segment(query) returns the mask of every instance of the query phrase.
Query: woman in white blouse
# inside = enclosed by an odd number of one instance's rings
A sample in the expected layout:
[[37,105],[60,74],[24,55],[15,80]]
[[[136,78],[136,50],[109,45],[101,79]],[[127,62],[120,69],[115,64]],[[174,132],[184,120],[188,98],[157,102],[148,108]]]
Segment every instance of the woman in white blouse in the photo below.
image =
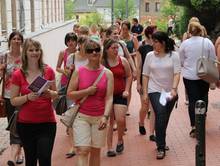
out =
[[189,32],[191,35],[191,37],[183,42],[180,47],[179,52],[180,57],[181,61],[182,69],[183,80],[189,100],[188,110],[190,119],[191,126],[192,128],[190,132],[190,136],[194,138],[195,136],[195,104],[197,100],[203,100],[206,104],[206,111],[207,109],[208,103],[208,99],[209,83],[206,82],[200,79],[197,75],[196,64],[199,57],[203,55],[208,57],[209,55],[210,59],[216,60],[216,55],[214,46],[211,41],[207,38],[202,37],[203,33],[203,28],[200,23],[196,22],[191,22],[189,25]]
[[[148,100],[150,100],[153,110],[155,114],[155,128],[157,149],[157,153],[156,158],[159,159],[163,159],[165,156],[165,150],[169,148],[166,145],[166,131],[168,124],[169,118],[175,104],[178,98],[177,92],[177,88],[179,83],[181,67],[180,65],[180,61],[178,53],[174,51],[174,41],[168,37],[167,33],[159,31],[152,35],[154,51],[148,53],[144,63],[143,70],[143,99],[145,103],[148,103]],[[165,103],[161,103],[160,99],[162,92],[166,92],[170,96],[165,99]]]

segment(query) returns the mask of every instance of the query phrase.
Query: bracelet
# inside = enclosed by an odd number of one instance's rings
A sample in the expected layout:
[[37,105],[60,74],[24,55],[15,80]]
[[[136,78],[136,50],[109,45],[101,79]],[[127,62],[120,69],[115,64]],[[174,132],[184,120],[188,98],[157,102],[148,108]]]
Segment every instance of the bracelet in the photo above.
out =
[[171,88],[176,91],[177,89],[178,88],[173,88],[175,87]]
[[103,115],[106,119],[107,121],[109,119],[109,115]]
[[26,94],[26,101],[29,101],[28,94]]

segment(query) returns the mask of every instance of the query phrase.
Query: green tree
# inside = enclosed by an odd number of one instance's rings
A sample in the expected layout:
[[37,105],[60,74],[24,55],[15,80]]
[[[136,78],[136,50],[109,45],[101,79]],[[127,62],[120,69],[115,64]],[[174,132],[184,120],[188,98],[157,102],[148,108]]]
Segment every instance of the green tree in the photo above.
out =
[[184,16],[181,18],[186,19],[187,17],[188,21],[192,16],[197,16],[200,20],[201,24],[205,26],[208,32],[211,36],[212,38],[216,38],[216,36],[220,35],[220,20],[218,16],[220,15],[220,0],[172,0],[173,3],[186,7],[186,13],[189,14]]
[[80,23],[82,25],[87,25],[89,26],[93,24],[101,25],[103,22],[103,18],[101,14],[96,12],[97,13],[91,13],[87,14],[82,17],[81,16]]
[[73,19],[74,13],[73,14],[73,9],[74,5],[73,0],[65,0],[64,3],[64,18],[65,20],[69,20]]
[[[114,0],[114,18],[128,19],[126,17],[126,0]],[[135,3],[134,0],[128,0],[128,16],[129,18],[133,17],[136,13]]]
[[167,26],[168,16],[175,16],[175,34],[180,37],[183,32],[185,32],[185,27],[182,22],[182,18],[181,20],[183,13],[183,7],[182,7],[175,5],[174,4],[171,0],[167,0],[162,2],[163,4],[161,8],[162,17],[156,21],[156,26],[157,24],[158,29],[165,31],[167,30]]

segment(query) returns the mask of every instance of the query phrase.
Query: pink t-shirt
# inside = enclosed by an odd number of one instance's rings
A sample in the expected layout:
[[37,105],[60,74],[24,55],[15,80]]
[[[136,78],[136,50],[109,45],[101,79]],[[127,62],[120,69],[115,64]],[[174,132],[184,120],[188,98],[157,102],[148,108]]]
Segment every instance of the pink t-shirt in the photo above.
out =
[[[25,123],[39,123],[56,122],[53,108],[52,103],[50,98],[43,97],[39,97],[37,100],[33,101],[29,101],[25,103],[20,107],[19,112],[18,118],[18,122]],[[23,72],[19,69],[15,71],[12,76],[12,84],[16,85],[20,87],[20,93],[21,95],[25,95],[31,92],[28,88],[27,90],[27,88],[29,84],[26,79],[25,74],[24,76]],[[53,69],[48,66],[46,66],[44,70],[44,78],[48,80],[55,80],[55,74],[53,70]]]
[[[80,112],[87,115],[94,116],[100,116],[104,114],[105,104],[105,99],[107,88],[107,77],[105,73],[104,73],[97,85],[97,91],[95,94],[95,95],[88,96],[88,98],[81,104],[79,112]],[[92,85],[103,69],[104,67],[99,68],[101,69],[95,70],[91,70],[83,66],[79,68],[79,85],[78,90],[85,89]]]
[[[68,79],[68,77],[66,75],[62,74],[61,77],[61,86],[63,86],[67,85]],[[66,68],[67,60],[68,57],[67,50],[64,50],[64,55],[63,59],[64,65],[64,70]]]

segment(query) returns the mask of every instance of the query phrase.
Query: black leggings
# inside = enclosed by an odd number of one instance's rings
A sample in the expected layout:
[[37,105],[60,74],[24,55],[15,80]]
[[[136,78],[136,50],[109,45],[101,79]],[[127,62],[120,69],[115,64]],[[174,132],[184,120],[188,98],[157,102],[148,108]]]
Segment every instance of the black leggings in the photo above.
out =
[[195,104],[197,100],[203,100],[206,104],[206,110],[207,112],[208,104],[208,99],[209,83],[206,82],[202,80],[189,80],[185,78],[183,78],[183,80],[188,96],[189,101],[188,110],[189,115],[190,119],[191,126],[194,127],[195,125]]
[[51,166],[51,157],[55,138],[56,132],[56,123],[48,123],[32,124],[18,123],[17,125],[18,131],[21,141],[22,141],[25,154],[25,166],[37,166],[37,160],[39,160],[39,166]]
[[153,93],[149,93],[149,98],[153,109],[155,113],[155,126],[156,140],[157,148],[163,150],[165,150],[166,142],[166,132],[170,116],[171,113],[178,98],[178,96],[167,102],[168,103],[164,106],[159,103],[159,100],[161,93],[157,92]]

